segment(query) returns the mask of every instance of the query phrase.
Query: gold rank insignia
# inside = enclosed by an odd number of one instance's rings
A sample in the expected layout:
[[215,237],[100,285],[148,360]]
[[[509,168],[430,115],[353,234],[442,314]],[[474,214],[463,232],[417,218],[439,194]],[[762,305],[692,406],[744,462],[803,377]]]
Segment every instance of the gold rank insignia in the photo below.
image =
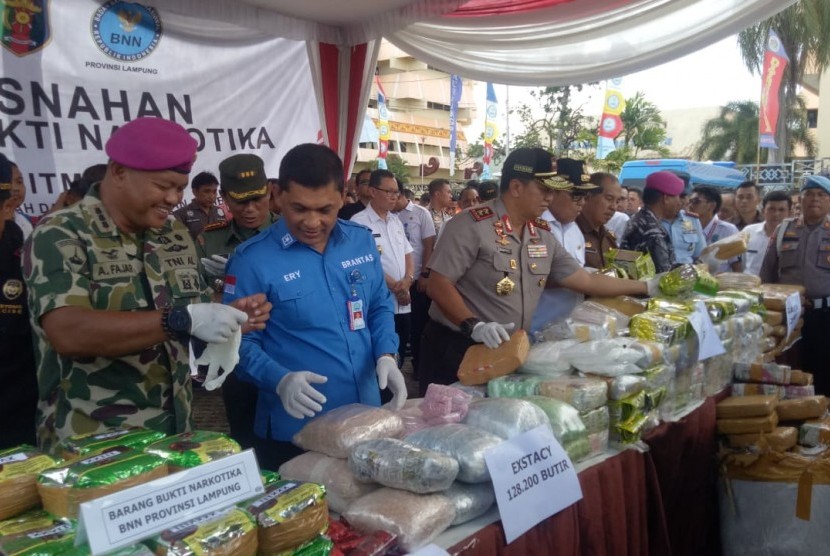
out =
[[506,276],[498,282],[497,281],[496,288],[496,294],[503,296],[511,294],[515,288],[515,283]]
[[684,219],[682,225],[684,233],[685,232],[693,232],[694,230],[694,226],[693,226],[691,221],[685,220]]
[[495,213],[491,207],[485,206],[480,207],[475,207],[468,209],[471,215],[475,221],[479,221],[495,216]]

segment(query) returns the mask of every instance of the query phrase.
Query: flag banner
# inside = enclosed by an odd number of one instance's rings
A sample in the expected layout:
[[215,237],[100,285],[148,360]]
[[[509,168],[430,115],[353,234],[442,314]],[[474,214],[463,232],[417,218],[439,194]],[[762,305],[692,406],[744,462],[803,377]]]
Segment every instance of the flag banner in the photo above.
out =
[[493,159],[494,149],[493,144],[496,138],[498,132],[496,119],[498,115],[498,106],[494,87],[492,83],[487,83],[485,131],[484,136],[484,151],[482,159],[483,169],[481,179],[491,179],[492,175],[490,167]]
[[[38,216],[48,210],[59,195],[90,165],[108,162],[104,147],[111,134],[121,125],[142,116],[159,117],[179,122],[199,144],[192,175],[204,171],[217,172],[219,162],[235,153],[248,152],[262,156],[268,176],[276,176],[282,156],[296,144],[314,142],[321,127],[305,42],[274,38],[253,30],[242,40],[244,29],[224,23],[206,22],[204,29],[196,28],[198,13],[189,19],[165,10],[163,2],[151,5],[117,0],[28,0],[24,2],[0,2],[3,22],[15,22],[0,33],[3,54],[0,61],[0,151],[20,166],[28,193],[22,208],[27,215]],[[184,195],[193,196],[189,187]]]
[[759,146],[767,148],[778,149],[775,138],[780,107],[779,96],[783,74],[788,63],[789,59],[777,34],[771,28],[767,40],[767,48],[765,52],[762,76],[762,88],[759,115]]
[[623,124],[620,116],[625,107],[625,102],[623,94],[621,90],[622,78],[615,78],[606,81],[606,91],[604,99],[603,111],[600,119],[600,123],[598,132],[597,153],[597,159],[605,159],[605,157],[616,149],[615,140],[623,130]]
[[387,169],[386,159],[388,154],[388,145],[391,133],[388,110],[385,98],[385,93],[378,77],[376,75],[377,95],[378,123],[378,134],[379,138],[378,145],[378,169]]
[[450,115],[449,166],[450,177],[454,176],[455,170],[455,163],[457,143],[457,120],[458,104],[461,98],[462,94],[463,83],[462,78],[458,75],[452,75],[450,79]]

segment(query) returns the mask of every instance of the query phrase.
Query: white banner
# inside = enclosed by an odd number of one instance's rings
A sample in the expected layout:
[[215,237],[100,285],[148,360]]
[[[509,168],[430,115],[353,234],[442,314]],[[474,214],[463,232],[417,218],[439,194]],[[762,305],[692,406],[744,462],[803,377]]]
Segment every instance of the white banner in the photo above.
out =
[[216,174],[219,161],[237,152],[251,152],[263,157],[268,177],[276,177],[282,155],[297,143],[316,142],[320,126],[305,43],[266,36],[260,32],[223,23],[166,13],[164,8],[122,1],[66,0],[34,0],[29,7],[11,7],[9,2],[0,2],[4,21],[22,22],[0,32],[3,46],[0,71],[0,151],[19,165],[27,187],[27,198],[22,208],[28,215],[40,215],[87,166],[108,161],[102,148],[115,128],[139,116],[159,116],[181,123],[199,143],[199,154],[191,175],[206,170]]

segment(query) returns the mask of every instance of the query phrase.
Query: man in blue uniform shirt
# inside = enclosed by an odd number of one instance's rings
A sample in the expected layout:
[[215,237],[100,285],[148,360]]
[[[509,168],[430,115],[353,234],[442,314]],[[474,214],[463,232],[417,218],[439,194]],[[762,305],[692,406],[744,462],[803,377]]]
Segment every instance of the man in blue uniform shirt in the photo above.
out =
[[394,355],[398,349],[392,298],[385,282],[380,257],[371,232],[361,225],[337,219],[344,187],[342,162],[330,148],[307,143],[290,149],[280,164],[278,195],[283,217],[268,229],[239,246],[229,262],[223,294],[227,302],[246,295],[247,291],[264,291],[275,308],[264,330],[243,336],[238,370],[240,377],[255,384],[259,389],[255,429],[257,455],[261,466],[271,470],[301,452],[289,442],[311,416],[352,403],[380,406],[380,390],[388,387],[393,395],[390,405],[398,410],[406,399],[406,387]]

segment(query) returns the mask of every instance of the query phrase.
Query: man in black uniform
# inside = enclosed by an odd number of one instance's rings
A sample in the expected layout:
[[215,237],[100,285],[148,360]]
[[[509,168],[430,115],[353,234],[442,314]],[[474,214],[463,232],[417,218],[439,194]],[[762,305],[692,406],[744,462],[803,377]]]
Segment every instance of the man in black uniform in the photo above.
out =
[[21,266],[20,252],[23,244],[23,232],[13,219],[6,219],[14,211],[11,196],[12,166],[5,156],[0,153],[0,212],[4,217],[0,224],[0,310],[0,390],[0,422],[4,431],[0,436],[0,450],[24,444],[35,444],[35,414],[37,403],[37,385],[32,338]]

